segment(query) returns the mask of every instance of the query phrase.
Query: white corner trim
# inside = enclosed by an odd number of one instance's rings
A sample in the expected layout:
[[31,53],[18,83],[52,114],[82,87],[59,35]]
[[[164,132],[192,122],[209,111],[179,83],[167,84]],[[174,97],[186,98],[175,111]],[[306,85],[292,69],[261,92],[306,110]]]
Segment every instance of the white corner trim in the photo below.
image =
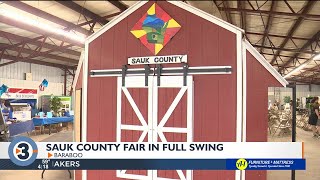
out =
[[236,142],[241,142],[242,140],[242,97],[243,99],[242,95],[243,77],[242,78],[243,73],[242,54],[242,36],[241,32],[238,32],[236,36],[236,44],[237,50],[236,54],[237,66],[237,72],[236,76],[237,80],[237,102],[236,129]]
[[138,2],[131,6],[126,10],[124,12],[117,16],[108,23],[106,24],[96,32],[88,37],[86,40],[86,43],[90,43],[91,42],[110,29],[124,19],[148,2],[149,1],[138,1]]
[[196,15],[202,18],[220,26],[232,32],[236,33],[240,31],[240,32],[244,33],[245,31],[242,29],[227,22],[217,17],[210,14],[195,7],[181,1],[170,1],[170,0],[166,2],[168,2],[187,11]]
[[288,86],[288,82],[274,69],[272,65],[268,63],[268,62],[253,46],[246,40],[244,40],[244,45],[245,43],[246,48],[260,63],[261,64],[278,80],[285,88],[286,86],[287,84]]
[[[247,107],[246,109],[247,103],[247,71],[246,54],[246,48],[243,44],[242,47],[242,52],[243,70],[243,93],[242,97],[243,97],[242,101],[243,105],[242,109],[243,107],[242,113],[243,111],[242,118],[243,116],[242,125],[242,142],[246,142],[246,124],[247,120],[246,117]],[[241,173],[241,180],[245,180],[246,178],[246,172],[244,169]]]
[[[241,142],[242,140],[242,125],[243,121],[242,117],[243,113],[243,99],[242,95],[243,87],[243,72],[242,49],[243,44],[242,37],[242,32],[238,31],[236,34],[236,53],[237,69],[236,80],[237,78],[236,84],[237,90],[236,94],[237,96],[236,101],[237,106],[236,107],[237,111],[236,112],[236,142]],[[241,180],[241,172],[240,170],[236,170],[235,173],[235,180]]]
[[246,142],[246,117],[247,107],[246,109],[247,101],[247,69],[246,52],[246,47],[244,46],[242,47],[243,69],[243,101],[243,115],[242,134],[242,142]]
[[[89,44],[87,43],[85,43],[85,48],[83,66],[83,72],[82,93],[82,122],[81,137],[81,141],[83,142],[87,142],[87,100],[88,82],[88,68]],[[82,170],[82,180],[87,180],[87,170]]]
[[84,58],[84,53],[85,55],[84,51],[82,51],[80,56],[77,68],[74,79],[72,86],[72,88],[74,91],[79,77],[80,73]]

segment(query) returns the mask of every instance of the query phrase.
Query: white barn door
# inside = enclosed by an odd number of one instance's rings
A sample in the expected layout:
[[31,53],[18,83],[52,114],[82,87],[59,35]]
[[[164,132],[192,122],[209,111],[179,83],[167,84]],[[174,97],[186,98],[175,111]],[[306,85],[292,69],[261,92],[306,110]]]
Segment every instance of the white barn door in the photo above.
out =
[[[183,86],[183,76],[161,76],[159,85],[157,76],[148,76],[148,86],[145,86],[145,76],[133,76],[125,78],[124,86],[122,86],[122,77],[118,78],[117,87],[117,142],[193,142],[193,80],[192,76],[187,76],[187,85]],[[149,180],[192,180],[192,170],[168,170],[164,171],[152,170],[117,170],[117,177],[126,179]]]
[[[145,86],[145,80],[144,76],[132,76],[130,77],[125,77],[125,84],[126,85],[122,86],[122,79],[123,78],[119,77],[117,83],[117,127],[116,142],[152,142],[152,121],[153,111],[152,106],[153,76],[148,77],[148,86]],[[130,179],[148,180],[152,179],[152,170],[117,170],[117,177],[121,178]]]

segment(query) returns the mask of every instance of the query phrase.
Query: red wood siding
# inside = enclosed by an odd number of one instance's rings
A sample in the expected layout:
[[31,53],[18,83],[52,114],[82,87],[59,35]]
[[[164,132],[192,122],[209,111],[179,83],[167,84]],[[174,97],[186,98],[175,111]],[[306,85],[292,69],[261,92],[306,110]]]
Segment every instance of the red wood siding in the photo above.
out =
[[[202,75],[194,76],[194,141],[236,141],[236,75],[237,71],[236,62],[236,35],[224,29],[182,9],[163,1],[156,2],[182,26],[180,30],[166,46],[162,49],[158,55],[188,54],[188,62],[190,66],[210,66],[229,65],[234,69],[231,75]],[[122,65],[127,64],[127,57],[152,56],[151,52],[137,39],[129,32],[134,25],[150,7],[153,2],[149,2],[89,44],[89,70],[121,68]],[[100,78],[94,78],[88,77],[88,91],[87,116],[88,120],[87,135],[87,141],[105,141],[110,142],[116,140],[116,78],[112,77]],[[213,180],[211,179],[223,180],[234,179],[235,175],[234,171],[194,171],[194,180]],[[104,179],[113,180],[117,179],[114,171],[88,171],[88,180],[95,180]],[[184,126],[183,122],[184,117],[183,112],[186,111],[183,103],[178,106],[172,118],[168,123],[172,125]],[[169,98],[158,97],[162,104],[170,104],[176,90],[162,90],[161,94]],[[172,135],[168,134],[167,138],[174,141],[181,141],[186,138],[181,135]],[[159,114],[167,110],[165,106],[159,106]],[[143,92],[134,90],[135,96],[141,96]],[[128,117],[136,118],[129,111],[124,114]],[[172,177],[171,172],[161,172],[165,176]]]
[[[133,99],[142,115],[145,120],[146,123],[148,123],[148,90],[145,88],[128,88],[128,90]],[[122,124],[131,125],[136,125],[140,126],[142,125],[133,109],[124,93],[122,91],[122,113],[121,118],[122,116],[121,122]],[[139,139],[143,131],[123,130],[121,132],[121,141],[124,142],[137,142]],[[147,174],[147,170],[129,170],[125,173],[130,174],[142,175],[146,176]],[[143,142],[147,142],[148,138],[148,136],[146,136]]]
[[74,171],[75,173],[75,179],[77,180],[81,180],[82,178],[82,171],[80,170],[76,170]]
[[[179,103],[168,120],[164,127],[171,127],[186,128],[187,126],[187,90],[179,102]],[[162,119],[172,103],[179,92],[181,88],[159,88],[158,91],[158,102],[159,106],[158,117],[158,125]],[[164,134],[168,142],[186,142],[187,140],[187,135],[184,133],[175,133],[165,132]],[[179,179],[179,177],[177,173],[177,171],[160,170],[159,172],[158,170],[158,177],[164,178]],[[158,141],[161,142],[161,140],[158,136]],[[186,175],[186,170],[182,172]]]
[[[247,119],[246,134],[246,140],[249,142],[266,142],[268,134],[268,103],[268,87],[282,87],[282,85],[261,65],[250,52],[246,51],[247,71],[247,111],[246,115]],[[266,180],[266,171],[246,171],[246,180],[255,180],[257,179],[262,180]]]

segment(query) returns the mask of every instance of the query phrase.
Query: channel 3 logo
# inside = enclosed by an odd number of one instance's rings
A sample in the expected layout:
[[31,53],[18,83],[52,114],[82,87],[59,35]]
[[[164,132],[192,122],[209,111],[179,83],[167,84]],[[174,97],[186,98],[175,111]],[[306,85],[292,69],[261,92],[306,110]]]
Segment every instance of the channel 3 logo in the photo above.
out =
[[33,163],[36,159],[38,152],[37,146],[35,142],[31,139],[27,137],[17,137],[10,143],[8,151],[9,156],[11,161],[15,164],[19,166],[27,166]]
[[237,169],[241,170],[245,170],[247,168],[248,164],[248,162],[244,159],[238,159],[236,163],[236,165]]

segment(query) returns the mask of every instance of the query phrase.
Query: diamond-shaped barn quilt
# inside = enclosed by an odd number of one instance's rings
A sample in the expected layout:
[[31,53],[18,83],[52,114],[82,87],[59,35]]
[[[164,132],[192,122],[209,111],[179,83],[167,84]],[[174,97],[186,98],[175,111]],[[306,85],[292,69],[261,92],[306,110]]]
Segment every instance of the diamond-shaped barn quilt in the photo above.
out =
[[169,15],[160,7],[155,3],[154,3],[138,22],[134,26],[130,32],[137,38],[156,56],[160,51],[171,39],[180,29],[182,27]]

